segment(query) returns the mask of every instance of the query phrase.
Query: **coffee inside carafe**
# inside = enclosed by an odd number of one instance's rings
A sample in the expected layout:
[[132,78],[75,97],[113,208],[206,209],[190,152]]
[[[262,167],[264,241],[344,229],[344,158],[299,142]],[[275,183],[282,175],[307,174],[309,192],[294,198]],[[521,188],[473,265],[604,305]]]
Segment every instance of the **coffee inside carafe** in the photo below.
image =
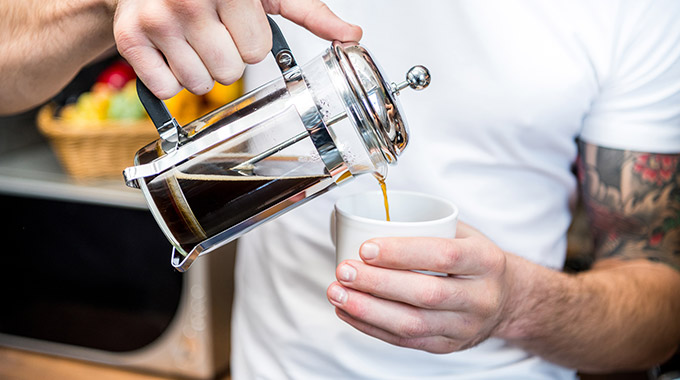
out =
[[215,157],[193,166],[189,172],[176,169],[158,176],[148,183],[149,192],[156,200],[158,210],[166,221],[169,229],[183,248],[188,250],[208,237],[229,229],[271,207],[302,192],[322,180],[329,178],[328,174],[321,171],[313,174],[302,172],[300,163],[296,157],[274,157],[258,162],[246,173],[233,169],[245,158],[226,155],[219,157]]

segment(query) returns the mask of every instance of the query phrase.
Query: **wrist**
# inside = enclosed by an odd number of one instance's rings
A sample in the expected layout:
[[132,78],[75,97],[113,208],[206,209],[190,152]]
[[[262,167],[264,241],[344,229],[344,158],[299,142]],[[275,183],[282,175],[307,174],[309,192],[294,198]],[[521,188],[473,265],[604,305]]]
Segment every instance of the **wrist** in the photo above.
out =
[[532,275],[533,269],[522,264],[522,259],[512,254],[506,253],[506,264],[505,283],[506,295],[501,314],[501,321],[498,325],[496,330],[493,336],[508,340],[514,340],[525,334],[521,317],[526,314],[524,310],[529,308],[526,304],[526,298],[529,292],[529,285],[526,279]]
[[569,299],[574,290],[581,287],[575,277],[542,266],[515,255],[506,253],[507,258],[506,279],[506,298],[503,306],[502,317],[494,336],[512,342],[519,342],[532,340],[544,335],[561,316],[552,315],[553,305],[557,303],[562,303],[566,306],[571,303]]

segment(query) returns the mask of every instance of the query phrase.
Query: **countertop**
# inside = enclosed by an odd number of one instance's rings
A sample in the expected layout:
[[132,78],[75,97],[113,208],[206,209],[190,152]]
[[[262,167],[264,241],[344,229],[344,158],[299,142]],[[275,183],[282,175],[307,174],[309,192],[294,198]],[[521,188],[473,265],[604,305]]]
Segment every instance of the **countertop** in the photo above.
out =
[[15,195],[22,195],[48,199],[71,200],[139,209],[146,209],[147,207],[141,191],[129,188],[124,184],[122,176],[118,179],[108,179],[76,180],[65,174],[49,145],[45,143],[36,143],[25,147],[0,154],[0,193]]
[[[134,372],[113,367],[75,360],[7,348],[0,347],[0,379],[7,380],[35,380],[48,378],[52,380],[159,380],[177,379],[175,377],[169,377],[140,372]],[[214,380],[229,380],[230,376],[226,375]]]

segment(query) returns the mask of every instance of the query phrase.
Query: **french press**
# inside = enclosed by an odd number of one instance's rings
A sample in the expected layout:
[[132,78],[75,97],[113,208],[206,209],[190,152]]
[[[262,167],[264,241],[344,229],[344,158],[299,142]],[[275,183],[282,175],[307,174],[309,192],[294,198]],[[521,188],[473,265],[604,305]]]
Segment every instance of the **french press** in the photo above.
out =
[[179,270],[186,271],[198,256],[209,253],[263,223],[320,195],[355,176],[368,173],[386,177],[388,164],[394,164],[408,143],[409,133],[396,96],[406,86],[419,90],[430,83],[429,71],[421,66],[413,67],[402,84],[388,83],[369,52],[357,43],[333,42],[330,48],[305,65],[298,65],[277,25],[269,18],[273,39],[272,53],[283,76],[181,127],[168,111],[163,102],[154,96],[141,81],[137,80],[137,90],[141,101],[158,131],[160,138],[139,150],[134,159],[134,165],[123,172],[127,186],[141,189],[155,219],[173,246],[171,264]]

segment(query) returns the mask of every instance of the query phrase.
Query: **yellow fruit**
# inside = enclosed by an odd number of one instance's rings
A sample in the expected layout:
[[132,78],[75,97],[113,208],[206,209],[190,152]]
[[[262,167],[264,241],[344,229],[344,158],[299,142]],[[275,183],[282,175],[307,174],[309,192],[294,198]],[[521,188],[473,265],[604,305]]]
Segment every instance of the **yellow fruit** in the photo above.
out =
[[76,108],[71,104],[64,106],[60,114],[60,118],[67,121],[73,121],[78,120],[78,116]]
[[132,96],[137,97],[136,82],[136,80],[131,80],[120,90],[128,96]]
[[182,125],[186,124],[201,116],[200,112],[202,104],[202,98],[189,92],[188,90],[184,89],[173,97],[165,101],[166,106],[171,114],[176,118],[178,122]]
[[75,118],[87,121],[94,121],[105,120],[109,101],[108,95],[98,92],[85,92],[79,96],[75,106]]
[[236,82],[227,86],[216,82],[212,90],[205,95],[205,98],[207,102],[207,107],[211,110],[226,104],[236,99],[242,95],[243,91],[243,84],[241,79]]

